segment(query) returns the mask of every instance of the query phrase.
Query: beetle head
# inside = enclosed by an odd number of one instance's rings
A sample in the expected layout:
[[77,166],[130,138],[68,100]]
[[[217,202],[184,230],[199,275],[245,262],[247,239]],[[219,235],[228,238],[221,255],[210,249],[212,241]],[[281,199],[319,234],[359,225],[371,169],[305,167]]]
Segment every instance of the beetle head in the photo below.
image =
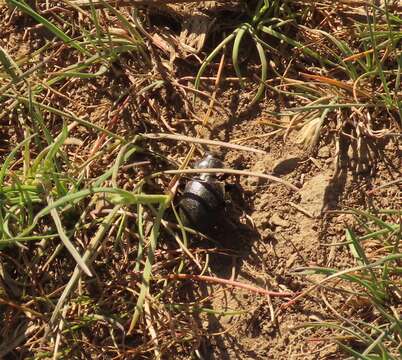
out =
[[[200,169],[220,168],[224,168],[223,162],[212,154],[211,153],[207,153],[205,157],[201,160],[195,164],[195,168]],[[200,179],[207,181],[210,179],[214,179],[216,178],[216,174],[206,173],[202,173],[199,175]]]

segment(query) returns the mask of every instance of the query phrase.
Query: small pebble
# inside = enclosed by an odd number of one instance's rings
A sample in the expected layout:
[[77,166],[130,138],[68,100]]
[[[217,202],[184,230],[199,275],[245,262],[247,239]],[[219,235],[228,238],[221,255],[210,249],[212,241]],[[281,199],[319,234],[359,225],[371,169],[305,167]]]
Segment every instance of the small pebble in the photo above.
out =
[[270,220],[270,223],[273,225],[279,226],[285,228],[289,227],[290,225],[288,221],[283,219],[277,214],[275,212],[274,216],[273,214]]
[[324,146],[320,148],[318,152],[317,156],[321,158],[329,158],[330,156],[330,148],[328,146]]

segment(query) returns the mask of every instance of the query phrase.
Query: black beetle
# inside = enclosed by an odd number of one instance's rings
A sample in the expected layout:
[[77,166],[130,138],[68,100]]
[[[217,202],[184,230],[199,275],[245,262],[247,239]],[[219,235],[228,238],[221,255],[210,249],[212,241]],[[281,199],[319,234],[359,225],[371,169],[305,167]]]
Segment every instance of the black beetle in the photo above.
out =
[[[224,184],[217,179],[216,174],[206,173],[201,173],[186,184],[184,192],[179,204],[179,210],[180,216],[184,224],[202,232],[206,232],[212,228],[216,224],[220,214],[224,208],[225,202],[225,191]],[[195,164],[195,168],[201,169],[212,168],[222,168],[224,163],[212,155],[208,154],[204,159]]]

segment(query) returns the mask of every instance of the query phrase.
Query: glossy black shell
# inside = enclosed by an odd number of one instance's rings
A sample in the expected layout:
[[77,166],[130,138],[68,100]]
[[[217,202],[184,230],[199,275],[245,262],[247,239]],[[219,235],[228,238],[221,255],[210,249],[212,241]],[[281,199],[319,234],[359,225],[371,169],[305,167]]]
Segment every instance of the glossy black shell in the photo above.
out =
[[[212,226],[216,225],[220,213],[224,206],[224,188],[223,183],[219,182],[213,174],[205,173],[187,183],[183,195],[179,204],[179,209],[181,218],[184,224],[202,232],[208,231]],[[222,167],[222,163],[219,159],[213,158],[210,154],[204,159],[195,165],[198,168],[217,168]]]

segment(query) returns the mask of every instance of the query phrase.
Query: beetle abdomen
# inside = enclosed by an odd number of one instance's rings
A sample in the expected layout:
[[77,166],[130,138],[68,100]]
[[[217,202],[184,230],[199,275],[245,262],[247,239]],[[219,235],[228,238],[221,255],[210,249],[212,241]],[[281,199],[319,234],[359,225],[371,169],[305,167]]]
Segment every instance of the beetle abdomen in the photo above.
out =
[[192,180],[186,186],[182,198],[179,205],[181,218],[185,224],[198,230],[205,231],[215,224],[219,213],[223,207],[224,203],[224,193],[222,184],[216,181],[210,181]]

